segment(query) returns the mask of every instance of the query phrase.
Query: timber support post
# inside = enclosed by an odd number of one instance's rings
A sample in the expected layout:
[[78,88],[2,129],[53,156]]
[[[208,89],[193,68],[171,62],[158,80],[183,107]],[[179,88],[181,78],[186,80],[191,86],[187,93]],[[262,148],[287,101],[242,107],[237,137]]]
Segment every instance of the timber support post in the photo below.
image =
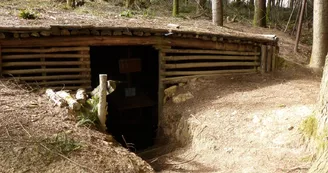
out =
[[272,58],[273,52],[272,54],[273,50],[273,47],[270,45],[268,45],[267,48],[267,72],[271,72],[272,70]]
[[2,48],[0,44],[0,77],[2,74]]
[[266,72],[266,62],[267,58],[266,60],[267,56],[267,46],[265,45],[261,45],[261,72],[262,74]]
[[99,77],[99,82],[100,90],[99,95],[98,112],[98,116],[100,123],[101,128],[104,132],[105,131],[107,130],[106,125],[106,117],[107,113],[106,109],[107,101],[106,103],[107,89],[107,74],[100,74]]

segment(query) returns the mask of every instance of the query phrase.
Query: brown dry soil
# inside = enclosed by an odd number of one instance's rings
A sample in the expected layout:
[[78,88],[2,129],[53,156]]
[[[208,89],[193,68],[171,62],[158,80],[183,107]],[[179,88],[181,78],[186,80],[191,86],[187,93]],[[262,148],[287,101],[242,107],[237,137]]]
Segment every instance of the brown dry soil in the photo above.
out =
[[[288,70],[276,72],[272,74],[262,75],[258,74],[243,76],[235,76],[193,80],[188,84],[179,88],[176,94],[191,92],[195,97],[183,103],[176,104],[171,101],[166,102],[164,115],[162,119],[162,126],[166,128],[163,133],[174,138],[174,140],[182,146],[172,152],[172,148],[155,147],[154,152],[162,153],[149,160],[157,172],[211,172],[234,173],[238,172],[249,173],[262,173],[305,172],[310,164],[309,159],[311,155],[302,143],[302,136],[298,128],[302,119],[312,114],[319,89],[320,79],[302,69],[293,68]],[[152,155],[148,153],[144,156],[147,160],[147,155]]]
[[44,97],[21,86],[6,80],[0,78],[0,173],[29,172],[110,172],[115,173],[120,172],[124,173],[128,172],[132,173],[141,172],[147,173],[153,171],[149,164],[134,154],[121,147],[108,135],[99,132],[94,129],[85,127],[76,127],[76,123],[74,119],[66,109],[60,109],[54,105]]

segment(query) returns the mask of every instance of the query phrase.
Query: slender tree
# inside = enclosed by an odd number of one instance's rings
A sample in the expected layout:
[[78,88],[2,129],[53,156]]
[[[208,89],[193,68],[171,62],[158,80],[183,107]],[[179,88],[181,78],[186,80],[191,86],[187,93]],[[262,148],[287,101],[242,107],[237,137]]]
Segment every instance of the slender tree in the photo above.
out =
[[222,26],[223,26],[223,5],[222,0],[212,0],[212,21],[213,25]]
[[294,0],[289,0],[289,8],[293,8],[294,6]]
[[203,11],[204,11],[206,2],[206,0],[198,0],[196,1],[197,3],[196,13],[199,14]]
[[255,26],[266,27],[266,0],[256,0],[255,9],[254,18],[254,22],[253,22]]
[[315,69],[320,69],[324,66],[325,60],[326,55],[328,50],[328,1],[326,0],[314,0],[313,7],[313,20],[313,42],[312,53],[309,66]]
[[266,22],[270,22],[271,18],[271,8],[272,2],[271,4],[272,0],[268,0],[266,11]]
[[249,5],[250,7],[254,7],[254,0],[249,0]]
[[173,0],[173,5],[172,16],[176,17],[179,13],[179,0]]
[[127,7],[125,8],[131,8],[132,4],[133,6],[134,0],[126,0],[125,6]]
[[301,33],[303,20],[304,12],[304,11],[306,4],[307,0],[303,0],[301,9],[301,13],[299,17],[298,30],[297,28],[296,42],[294,48],[294,52],[297,52],[298,50],[298,45]]

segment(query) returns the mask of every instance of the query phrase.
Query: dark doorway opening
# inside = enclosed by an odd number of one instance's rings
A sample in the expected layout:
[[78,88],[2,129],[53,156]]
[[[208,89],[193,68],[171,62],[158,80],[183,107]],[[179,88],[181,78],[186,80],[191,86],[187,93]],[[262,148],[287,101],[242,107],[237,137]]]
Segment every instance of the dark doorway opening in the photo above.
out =
[[108,107],[108,112],[106,124],[109,132],[113,135],[116,140],[132,151],[142,150],[154,145],[154,142],[156,135],[158,120],[158,51],[150,46],[95,46],[90,49],[92,87],[94,88],[99,85],[99,74],[108,74],[108,80],[120,81],[123,83],[117,83],[116,90],[107,97]]

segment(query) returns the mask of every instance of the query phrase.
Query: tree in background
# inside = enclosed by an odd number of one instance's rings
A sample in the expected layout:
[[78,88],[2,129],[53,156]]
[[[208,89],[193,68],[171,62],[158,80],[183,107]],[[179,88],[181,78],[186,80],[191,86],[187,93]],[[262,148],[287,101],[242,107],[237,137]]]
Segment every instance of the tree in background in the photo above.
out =
[[212,23],[215,25],[219,26],[223,26],[223,5],[222,0],[212,0]]
[[206,3],[206,0],[198,0],[196,1],[197,3],[196,13],[199,14],[203,11],[204,11]]
[[266,0],[256,0],[255,3],[256,1],[255,7],[254,20],[253,22],[254,26],[266,27]]
[[135,0],[126,0],[125,6],[127,7],[125,8],[129,8],[133,5],[134,1]]
[[179,14],[179,0],[173,0],[173,5],[172,16],[175,17]]
[[249,5],[250,7],[254,7],[254,0],[249,0]]
[[270,22],[271,18],[271,14],[272,4],[272,0],[268,0],[266,12],[266,23],[269,22]]
[[314,0],[313,9],[314,7],[313,18],[313,42],[312,53],[309,66],[312,68],[316,69],[320,69],[324,66],[325,60],[326,54],[327,56],[328,46],[328,4],[327,0]]

